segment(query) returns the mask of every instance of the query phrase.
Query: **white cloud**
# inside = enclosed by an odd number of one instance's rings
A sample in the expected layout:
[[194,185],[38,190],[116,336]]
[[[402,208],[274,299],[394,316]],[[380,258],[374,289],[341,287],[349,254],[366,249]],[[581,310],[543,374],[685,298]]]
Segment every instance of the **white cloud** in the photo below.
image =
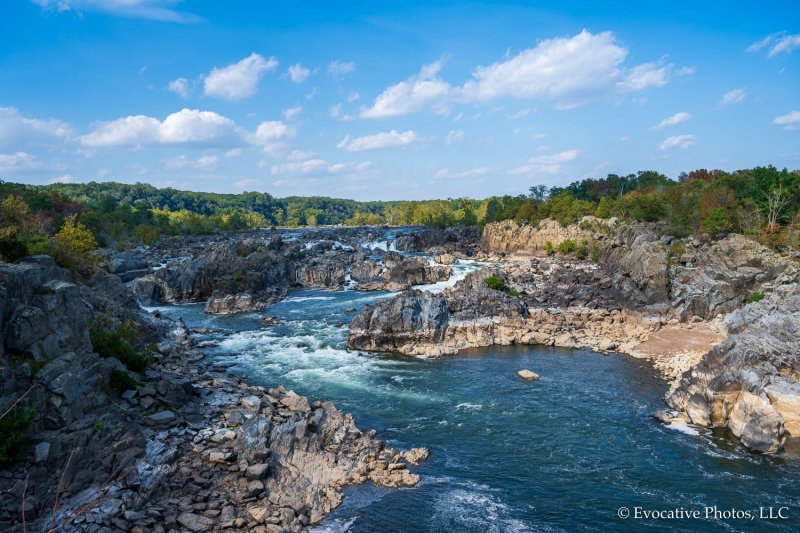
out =
[[169,170],[175,170],[185,168],[197,168],[195,169],[212,168],[220,161],[218,156],[205,155],[195,160],[191,160],[184,155],[172,158],[163,161],[164,167]]
[[32,170],[42,167],[42,164],[38,161],[34,155],[22,151],[8,154],[0,154],[0,174],[23,171]]
[[258,83],[264,74],[277,68],[279,62],[274,58],[267,59],[256,53],[252,54],[238,62],[222,68],[215,68],[204,78],[204,90],[206,95],[234,101],[247,98],[255,94]]
[[721,100],[720,105],[724,106],[729,105],[737,104],[742,102],[747,98],[747,93],[742,89],[738,88],[730,91],[724,94]]
[[45,146],[62,143],[70,138],[72,130],[68,124],[55,119],[38,119],[24,116],[14,107],[0,107],[0,148],[39,146]]
[[192,23],[202,21],[200,17],[191,13],[179,11],[172,8],[176,2],[175,0],[30,0],[46,10],[55,10],[59,12],[74,10],[80,13],[84,11],[93,11],[126,17],[148,19],[167,22]]
[[163,121],[144,115],[129,116],[98,124],[93,131],[80,138],[82,145],[93,148],[127,146],[136,147],[158,145],[222,145],[241,142],[242,130],[231,120],[214,112],[187,109],[183,109],[166,117]]
[[751,45],[747,48],[747,52],[753,53],[765,48],[769,47],[767,57],[773,57],[781,53],[790,53],[800,47],[800,34],[788,35],[784,33],[777,33],[768,36],[761,40]]
[[659,146],[659,149],[663,151],[675,148],[682,149],[686,149],[696,144],[696,139],[694,135],[688,134],[672,136],[666,138]]
[[800,34],[795,35],[787,35],[780,38],[774,46],[769,50],[768,56],[772,57],[780,53],[790,53],[794,50],[800,47]]
[[479,167],[460,172],[453,172],[447,167],[439,169],[435,174],[434,177],[438,179],[451,178],[463,178],[484,176],[490,173],[492,169],[488,167]]
[[635,67],[626,74],[623,80],[618,83],[619,89],[624,92],[630,92],[639,91],[651,87],[662,87],[669,81],[673,65],[662,65],[658,63],[646,63]]
[[504,98],[555,100],[556,109],[570,109],[595,99],[619,95],[665,85],[675,75],[685,75],[694,71],[690,68],[680,68],[658,61],[627,67],[623,65],[629,50],[618,43],[612,32],[593,34],[585,30],[574,36],[543,40],[534,47],[488,66],[482,66],[475,69],[470,80],[460,87],[453,86],[439,77],[442,60],[426,66],[418,74],[389,87],[376,97],[372,105],[361,109],[360,116],[364,118],[380,118],[404,115],[431,106],[438,112],[446,112],[448,103],[487,101]]
[[73,176],[69,174],[65,174],[57,177],[55,177],[49,180],[48,181],[49,184],[54,184],[59,183],[64,184],[71,183],[75,180]]
[[451,130],[446,136],[444,140],[445,145],[449,145],[458,142],[463,141],[464,137],[464,133],[463,130]]
[[298,64],[293,65],[288,68],[287,72],[292,82],[296,84],[302,84],[309,78],[311,74],[311,70],[302,66],[299,62]]
[[228,158],[233,158],[242,156],[244,153],[244,149],[240,148],[234,148],[225,152],[225,157]]
[[288,175],[305,176],[314,175],[319,176],[338,175],[346,173],[360,173],[368,170],[371,166],[371,162],[351,163],[339,163],[331,164],[322,159],[311,159],[303,161],[284,163],[272,166],[270,171],[272,176],[283,176]]
[[535,110],[532,108],[524,108],[520,110],[509,115],[508,116],[509,119],[513,120],[517,120],[525,117]]
[[354,72],[356,68],[355,62],[347,62],[339,60],[335,60],[328,64],[328,73],[335,77],[339,77]]
[[670,126],[673,126],[686,121],[691,118],[691,114],[687,112],[679,112],[666,118],[656,125],[650,129],[655,130]]
[[302,107],[298,106],[290,108],[283,110],[283,117],[287,120],[293,120],[299,116],[303,109]]
[[249,187],[260,184],[262,180],[250,179],[244,179],[238,181],[234,183],[234,188],[242,190]]
[[335,119],[345,122],[349,121],[354,120],[355,117],[343,111],[342,108],[343,107],[341,103],[338,103],[331,107],[330,112],[330,116]]
[[797,129],[800,125],[800,111],[795,110],[783,115],[776,117],[772,122],[773,124],[782,126],[786,129]]
[[359,114],[363,118],[384,118],[408,114],[419,110],[428,105],[435,105],[442,102],[453,92],[453,88],[446,82],[436,77],[443,64],[442,60],[423,66],[420,73],[394,85],[388,88],[375,99],[371,107],[362,107]]
[[351,139],[349,135],[344,137],[337,147],[351,152],[372,150],[398,148],[406,146],[418,141],[419,137],[414,131],[410,130],[403,132],[399,132],[395,130],[387,132],[353,138]]
[[257,128],[255,133],[252,137],[252,142],[255,144],[264,144],[264,145],[275,142],[294,135],[294,130],[282,121],[263,121]]
[[185,77],[180,77],[168,83],[168,90],[178,95],[180,98],[185,99],[189,98],[190,94],[188,81]]
[[360,96],[358,92],[352,92],[348,95],[347,100],[348,103],[353,103],[358,100],[359,100]]
[[292,150],[286,157],[287,160],[294,161],[298,161],[311,159],[315,158],[318,154],[312,151]]
[[574,160],[578,157],[580,151],[576,149],[572,149],[555,154],[531,157],[524,165],[510,170],[509,173],[515,175],[523,175],[556,174],[560,172],[564,164]]

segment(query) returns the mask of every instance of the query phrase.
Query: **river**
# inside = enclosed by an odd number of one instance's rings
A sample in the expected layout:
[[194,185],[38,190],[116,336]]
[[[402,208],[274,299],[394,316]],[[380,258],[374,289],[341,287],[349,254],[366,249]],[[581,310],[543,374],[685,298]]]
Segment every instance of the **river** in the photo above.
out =
[[[182,317],[190,327],[210,327],[214,333],[197,337],[220,345],[206,350],[209,358],[256,383],[269,387],[282,384],[309,398],[331,400],[343,411],[351,412],[362,429],[377,428],[380,437],[397,447],[426,446],[432,457],[417,469],[423,480],[416,488],[392,490],[366,485],[347,488],[345,502],[315,530],[319,532],[472,532],[629,530],[652,529],[707,531],[797,530],[800,523],[800,451],[795,444],[777,456],[752,455],[722,431],[689,428],[682,432],[656,423],[649,415],[662,407],[667,385],[649,363],[619,354],[601,355],[587,351],[536,346],[490,347],[432,360],[346,351],[347,326],[357,308],[391,293],[376,292],[301,290],[262,313],[230,316],[205,316],[202,304],[158,307],[165,314]],[[702,518],[665,519],[619,518],[622,507],[635,511],[698,510]],[[542,375],[538,382],[523,382],[515,373],[526,367]],[[757,516],[771,507],[790,518],[764,521]],[[264,328],[259,320],[264,314],[280,318],[279,324]],[[478,265],[460,264],[450,283]],[[736,513],[750,512],[755,519],[726,517]]]

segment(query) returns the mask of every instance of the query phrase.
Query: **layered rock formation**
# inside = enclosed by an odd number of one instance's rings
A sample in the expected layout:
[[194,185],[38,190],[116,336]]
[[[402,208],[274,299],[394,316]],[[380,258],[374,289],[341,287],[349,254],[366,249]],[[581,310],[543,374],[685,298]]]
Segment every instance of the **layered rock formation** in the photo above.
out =
[[480,240],[480,247],[484,252],[509,253],[515,252],[532,254],[543,253],[547,242],[555,246],[570,238],[578,242],[585,240],[592,241],[605,238],[604,232],[615,225],[615,219],[607,220],[587,216],[578,224],[563,226],[555,220],[545,219],[534,225],[521,225],[512,220],[486,224]]
[[[165,529],[207,531],[217,528],[299,531],[320,520],[341,501],[341,487],[369,480],[385,486],[410,486],[419,480],[405,466],[426,457],[427,451],[398,452],[356,427],[354,420],[327,402],[312,402],[280,387],[266,391],[202,363],[202,354],[192,350],[193,340],[183,325],[144,314],[118,276],[93,268],[80,272],[78,282],[46,256],[36,256],[14,265],[0,263],[0,327],[4,333],[0,353],[0,415],[5,417],[12,404],[33,412],[32,421],[21,429],[30,440],[21,462],[0,469],[0,530],[61,528],[80,531]],[[156,342],[153,364],[142,374],[128,370],[114,357],[103,358],[94,352],[88,328],[95,319],[111,325],[130,320],[143,342]],[[123,373],[129,376],[124,386],[118,381]]]
[[206,247],[192,247],[191,256],[172,259],[153,273],[135,279],[132,284],[133,291],[144,305],[206,301],[206,312],[221,314],[261,310],[284,297],[289,289],[295,287],[341,290],[353,282],[355,290],[405,290],[414,285],[427,284],[445,280],[450,276],[450,267],[434,265],[423,259],[380,250],[367,250],[358,245],[347,245],[336,239],[318,239],[316,234],[287,241],[276,235],[267,240],[260,238],[231,239],[220,242],[210,241]]
[[787,433],[795,437],[800,436],[800,353],[797,343],[797,334],[800,329],[800,288],[796,283],[775,288],[763,301],[749,304],[733,313],[726,319],[729,337],[703,357],[699,364],[687,371],[673,385],[667,396],[667,403],[697,425],[729,428],[747,447],[760,452],[774,452],[781,448]]
[[[525,295],[521,298],[488,287],[484,280],[493,273],[486,269],[469,275],[450,289],[437,294],[420,291],[409,291],[393,299],[383,300],[364,308],[351,322],[347,347],[372,351],[395,351],[412,355],[435,356],[457,353],[461,350],[480,346],[518,344],[542,344],[569,347],[583,347],[601,350],[612,350],[638,344],[656,324],[649,324],[636,315],[613,309],[592,308],[580,305],[568,305],[563,307],[527,305],[526,301],[532,301],[537,297]],[[511,287],[515,282],[506,280]]]

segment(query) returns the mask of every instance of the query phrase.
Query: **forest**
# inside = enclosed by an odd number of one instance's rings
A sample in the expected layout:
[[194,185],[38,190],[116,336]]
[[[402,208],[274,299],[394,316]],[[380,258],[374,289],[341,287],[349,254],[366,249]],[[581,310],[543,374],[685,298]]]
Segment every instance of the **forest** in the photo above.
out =
[[77,257],[88,257],[97,246],[121,249],[154,242],[163,235],[201,234],[261,228],[336,225],[361,225],[482,226],[491,222],[511,219],[523,224],[535,224],[548,217],[564,225],[577,222],[585,215],[631,221],[661,223],[667,233],[680,237],[699,234],[715,236],[731,232],[743,233],[776,249],[800,245],[800,172],[768,166],[729,172],[701,169],[679,175],[676,180],[654,171],[579,180],[564,187],[530,186],[528,195],[494,196],[479,200],[466,198],[416,201],[364,202],[323,197],[289,197],[280,199],[263,192],[228,194],[183,191],[140,183],[126,184],[113,182],[45,185],[39,186],[0,182],[0,256],[8,262],[34,253],[52,253],[65,263]]

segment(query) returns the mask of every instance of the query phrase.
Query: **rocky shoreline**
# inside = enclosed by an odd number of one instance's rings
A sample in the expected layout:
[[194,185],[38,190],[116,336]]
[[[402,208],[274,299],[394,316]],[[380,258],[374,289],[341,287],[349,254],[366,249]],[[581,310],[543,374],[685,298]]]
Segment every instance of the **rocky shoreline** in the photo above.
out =
[[[352,417],[338,410],[329,402],[311,401],[281,387],[269,389],[253,385],[205,361],[184,325],[143,313],[117,277],[95,270],[81,283],[73,283],[68,272],[54,265],[52,258],[38,255],[15,265],[1,265],[4,343],[1,355],[3,411],[18,398],[37,411],[28,432],[32,445],[21,462],[0,471],[0,529],[5,531],[57,527],[78,531],[211,531],[300,531],[319,521],[341,502],[341,487],[367,481],[388,487],[413,486],[420,478],[406,468],[428,457],[425,448],[400,453],[356,426]],[[93,351],[87,328],[101,315],[118,321],[131,319],[150,341],[157,342],[150,367],[141,373],[130,372],[114,357],[103,358]],[[135,384],[123,391],[113,388],[114,371],[129,373]]]

